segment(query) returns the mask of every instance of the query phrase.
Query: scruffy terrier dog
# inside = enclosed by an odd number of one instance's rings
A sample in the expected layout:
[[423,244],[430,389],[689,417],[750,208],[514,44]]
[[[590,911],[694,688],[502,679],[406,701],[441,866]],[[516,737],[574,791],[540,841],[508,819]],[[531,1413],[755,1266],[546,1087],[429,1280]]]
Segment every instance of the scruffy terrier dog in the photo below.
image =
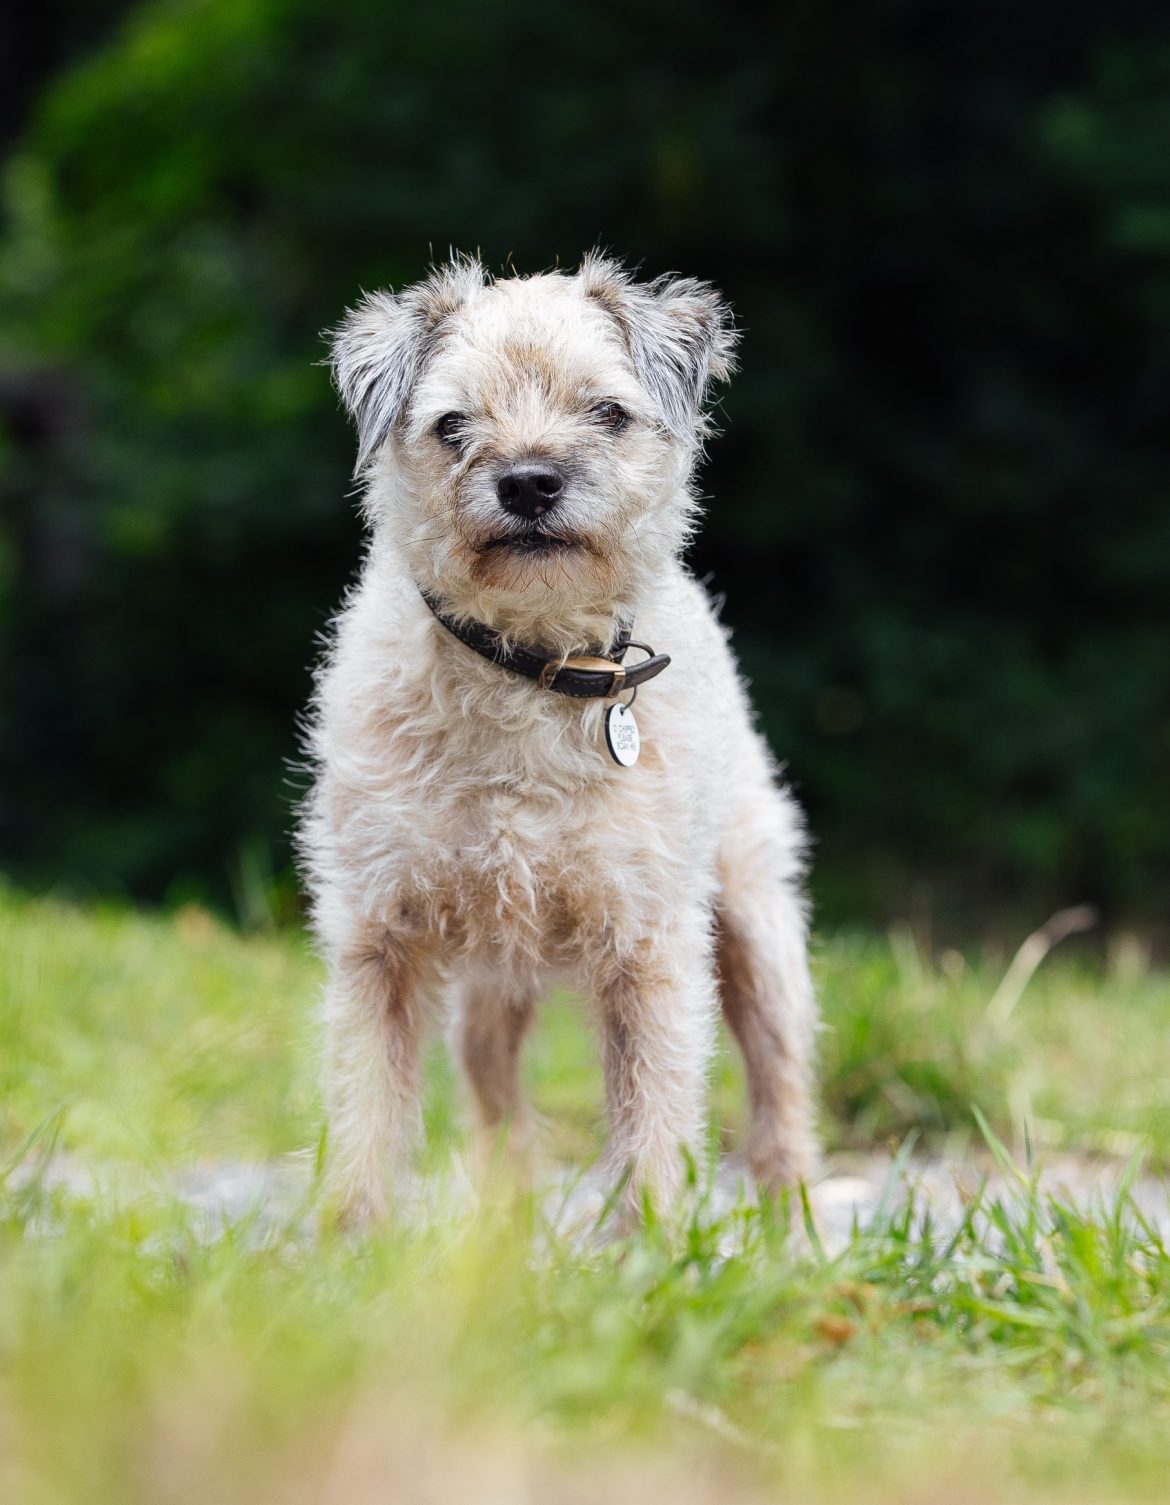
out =
[[590,255],[578,271],[492,280],[475,259],[456,259],[405,292],[368,295],[333,335],[335,384],[355,421],[371,539],[360,581],[345,604],[318,685],[310,742],[318,773],[300,833],[320,941],[328,963],[328,1166],[332,1192],[344,1216],[359,1223],[388,1211],[395,1175],[421,1130],[419,1047],[435,999],[449,998],[456,1045],[487,1137],[524,1134],[517,1059],[536,1004],[551,984],[565,982],[594,1000],[611,1132],[605,1167],[632,1218],[647,1195],[664,1206],[677,1191],[703,1130],[706,1080],[721,1008],[745,1058],[752,1111],[746,1158],[759,1184],[770,1191],[808,1177],[815,1162],[811,1077],[815,1005],[807,968],[800,817],[757,732],[723,629],[680,557],[697,515],[692,478],[709,426],[703,410],[711,382],[729,377],[736,338],[727,307],[710,285],[671,277],[640,285],[613,262]]

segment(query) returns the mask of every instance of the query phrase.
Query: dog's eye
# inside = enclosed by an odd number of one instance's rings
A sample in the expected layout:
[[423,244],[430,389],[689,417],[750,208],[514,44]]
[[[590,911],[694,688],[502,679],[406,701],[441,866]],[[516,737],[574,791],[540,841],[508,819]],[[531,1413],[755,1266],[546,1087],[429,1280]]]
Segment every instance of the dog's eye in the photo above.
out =
[[435,432],[440,441],[447,445],[455,447],[460,441],[465,420],[465,415],[457,412],[452,412],[444,415],[439,419],[435,427]]
[[629,422],[629,415],[617,402],[607,401],[597,404],[592,411],[594,417],[604,426],[615,432],[622,430]]

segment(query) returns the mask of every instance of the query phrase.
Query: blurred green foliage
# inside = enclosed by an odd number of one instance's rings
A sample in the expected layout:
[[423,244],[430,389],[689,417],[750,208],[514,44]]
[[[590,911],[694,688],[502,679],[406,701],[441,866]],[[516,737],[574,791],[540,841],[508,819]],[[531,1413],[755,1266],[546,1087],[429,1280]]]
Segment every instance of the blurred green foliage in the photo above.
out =
[[618,12],[464,0],[428,8],[383,0],[154,0],[127,10],[100,48],[54,75],[8,152],[0,280],[0,861],[24,877],[158,896],[225,895],[258,867],[284,870],[293,791],[284,775],[313,641],[359,559],[360,534],[347,493],[351,440],[328,386],[318,334],[362,288],[410,280],[451,243],[531,271],[601,242],[654,273],[671,267],[715,279],[732,298],[747,337],[704,483],[714,500],[694,562],[726,602],[767,729],[813,819],[820,898],[839,915],[900,911],[928,886],[944,909],[1095,898],[1115,913],[1148,917],[1166,902],[1170,824],[1170,442],[1170,15],[1157,6],[877,3],[826,8],[801,0],[770,12],[643,0]]

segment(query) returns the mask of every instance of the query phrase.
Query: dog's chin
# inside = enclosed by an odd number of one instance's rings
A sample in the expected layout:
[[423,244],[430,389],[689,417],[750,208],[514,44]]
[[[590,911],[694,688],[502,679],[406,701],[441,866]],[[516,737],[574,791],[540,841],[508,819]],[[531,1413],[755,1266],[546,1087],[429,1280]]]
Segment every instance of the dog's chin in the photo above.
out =
[[472,563],[472,575],[477,586],[520,593],[536,588],[544,591],[569,589],[589,573],[593,552],[587,540],[579,536],[534,530],[489,538],[476,548]]

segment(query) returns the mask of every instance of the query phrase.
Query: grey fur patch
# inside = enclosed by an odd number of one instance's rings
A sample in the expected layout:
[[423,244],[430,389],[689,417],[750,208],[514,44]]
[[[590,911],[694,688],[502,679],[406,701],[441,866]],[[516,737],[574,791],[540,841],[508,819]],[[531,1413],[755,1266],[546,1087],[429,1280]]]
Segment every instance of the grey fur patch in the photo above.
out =
[[618,263],[596,254],[585,257],[579,274],[586,292],[609,312],[622,331],[641,382],[657,403],[667,429],[683,438],[704,430],[703,410],[713,380],[726,381],[734,369],[734,352],[739,338],[729,307],[715,287],[699,280],[666,275],[644,284],[637,283]]
[[359,445],[354,474],[362,473],[378,453],[404,409],[444,319],[461,306],[472,292],[484,286],[485,272],[477,258],[460,256],[435,269],[428,278],[396,295],[388,290],[366,294],[356,307],[348,311],[338,328],[326,333],[331,342],[330,360],[335,386],[356,427]]

